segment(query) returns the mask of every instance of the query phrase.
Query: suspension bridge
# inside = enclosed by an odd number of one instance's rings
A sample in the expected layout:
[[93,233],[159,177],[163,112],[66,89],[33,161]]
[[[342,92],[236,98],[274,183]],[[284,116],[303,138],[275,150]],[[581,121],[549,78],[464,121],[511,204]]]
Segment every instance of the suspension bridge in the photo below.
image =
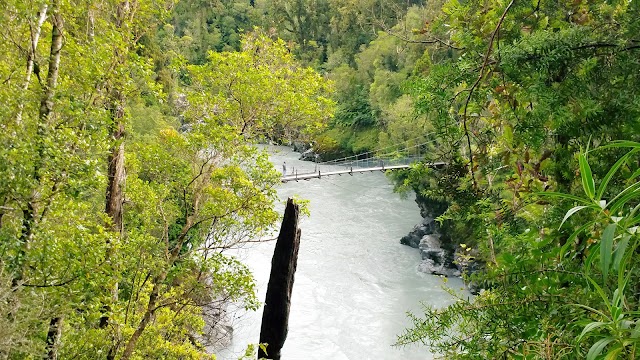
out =
[[[284,167],[281,179],[283,183],[294,181],[317,179],[324,177],[339,175],[349,175],[381,171],[381,172],[410,168],[412,164],[423,160],[427,150],[427,146],[434,143],[434,139],[420,144],[408,145],[406,142],[367,152],[329,161],[310,163],[314,168],[313,170],[307,169],[296,169],[288,173]],[[437,167],[445,165],[445,162],[434,162],[427,165]]]

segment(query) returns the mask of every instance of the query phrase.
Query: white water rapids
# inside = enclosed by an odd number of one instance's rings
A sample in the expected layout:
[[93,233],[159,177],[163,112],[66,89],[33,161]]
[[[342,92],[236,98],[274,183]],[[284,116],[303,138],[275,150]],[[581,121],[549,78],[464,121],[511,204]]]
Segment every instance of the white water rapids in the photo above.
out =
[[[419,251],[400,244],[398,240],[422,220],[413,197],[402,199],[392,191],[392,186],[383,173],[349,175],[282,184],[278,194],[282,200],[294,195],[310,201],[311,216],[301,220],[302,235],[293,291],[288,337],[282,352],[282,359],[289,360],[433,359],[433,355],[422,346],[393,347],[396,337],[410,324],[406,315],[407,310],[420,314],[420,302],[441,307],[451,301],[451,297],[442,288],[442,278],[418,272],[416,267],[420,261]],[[232,345],[217,354],[223,360],[239,359],[247,344],[259,342],[261,311],[236,314],[233,322],[234,334]],[[248,247],[238,252],[238,256],[252,269],[259,286],[259,300],[264,301],[275,241]],[[291,173],[295,167],[300,172],[313,170],[313,163],[298,161],[298,154],[285,147],[273,147],[278,152],[271,157],[278,170],[286,160],[287,171]],[[447,285],[459,290],[463,285],[459,279],[449,279]]]

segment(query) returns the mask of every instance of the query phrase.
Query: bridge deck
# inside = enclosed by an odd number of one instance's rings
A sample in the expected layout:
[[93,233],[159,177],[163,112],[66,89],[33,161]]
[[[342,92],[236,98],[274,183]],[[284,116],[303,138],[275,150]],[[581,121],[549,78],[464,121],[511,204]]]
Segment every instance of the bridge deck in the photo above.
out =
[[[329,176],[347,174],[351,175],[359,173],[393,170],[401,169],[405,169],[410,167],[410,165],[392,165],[388,166],[384,166],[364,168],[355,168],[351,167],[345,170],[329,171],[323,172],[319,170],[316,172],[299,174],[287,175],[282,177],[281,180],[284,183],[292,181],[307,180]],[[429,166],[441,166],[446,164],[443,162],[438,162],[434,163],[430,163]]]

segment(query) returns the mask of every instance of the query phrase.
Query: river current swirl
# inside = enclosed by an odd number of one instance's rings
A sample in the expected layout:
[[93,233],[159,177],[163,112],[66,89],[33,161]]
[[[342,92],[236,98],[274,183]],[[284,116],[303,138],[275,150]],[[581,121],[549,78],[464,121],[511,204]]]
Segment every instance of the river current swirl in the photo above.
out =
[[[293,292],[288,337],[282,351],[282,358],[294,360],[429,359],[434,357],[422,346],[394,347],[395,337],[410,325],[406,311],[419,312],[421,302],[442,307],[451,301],[451,296],[442,289],[442,278],[418,272],[416,267],[420,260],[419,251],[399,244],[399,239],[410,231],[422,219],[412,196],[404,200],[392,191],[393,187],[382,172],[352,175],[347,175],[283,184],[278,192],[282,200],[294,195],[310,201],[311,216],[301,220],[302,236]],[[234,314],[234,336],[231,345],[217,354],[220,359],[237,359],[248,343],[258,343],[262,310],[254,312]],[[252,269],[258,283],[260,300],[264,300],[275,242],[268,242],[244,248],[236,254]],[[273,147],[272,160],[279,171],[286,161],[287,172],[313,170],[313,164],[297,160],[299,155],[284,147]],[[447,285],[455,289],[463,287],[459,279],[450,279]]]

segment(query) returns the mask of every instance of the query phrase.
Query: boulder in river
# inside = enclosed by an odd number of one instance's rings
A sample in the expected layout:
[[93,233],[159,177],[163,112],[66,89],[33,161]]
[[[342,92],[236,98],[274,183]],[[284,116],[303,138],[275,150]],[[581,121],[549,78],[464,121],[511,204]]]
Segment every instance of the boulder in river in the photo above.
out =
[[413,230],[409,234],[405,236],[400,239],[400,243],[414,248],[418,248],[420,244],[422,238],[426,235],[432,234],[437,232],[438,228],[437,224],[432,218],[426,217],[428,218],[424,218],[422,222],[414,226]]
[[317,162],[319,159],[319,155],[312,149],[314,148],[309,148],[300,155],[299,160],[308,161],[312,161]]
[[422,261],[418,266],[419,271],[438,275],[451,276],[459,276],[461,275],[460,271],[454,262],[450,252],[444,249],[443,249],[439,234],[430,234],[424,236],[419,243],[419,248],[421,252]]
[[307,142],[301,141],[294,141],[291,143],[294,152],[303,153],[310,149],[311,148],[311,144]]
[[447,238],[441,236],[439,224],[434,219],[442,214],[446,211],[447,207],[446,203],[429,199],[417,193],[416,198],[416,202],[419,206],[423,221],[415,226],[411,232],[399,240],[402,244],[407,245],[420,250],[422,261],[418,266],[418,270],[422,272],[439,275],[450,276],[461,276],[461,271],[455,260],[455,245]]
[[437,275],[441,275],[447,277],[458,277],[462,274],[458,269],[452,268],[447,267],[442,264],[438,264],[431,259],[424,259],[418,266],[418,271],[425,273]]

